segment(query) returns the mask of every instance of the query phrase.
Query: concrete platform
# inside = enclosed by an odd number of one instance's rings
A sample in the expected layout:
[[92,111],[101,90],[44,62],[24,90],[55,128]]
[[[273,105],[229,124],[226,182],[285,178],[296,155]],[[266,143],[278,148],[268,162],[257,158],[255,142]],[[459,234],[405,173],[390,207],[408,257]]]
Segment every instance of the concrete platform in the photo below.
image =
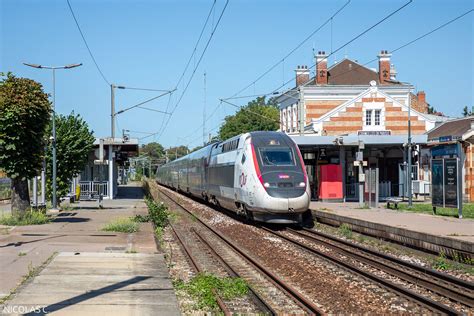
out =
[[315,218],[320,222],[332,225],[338,226],[344,223],[349,225],[354,231],[389,240],[437,254],[442,251],[449,256],[459,255],[463,257],[474,258],[474,220],[437,216],[426,214],[407,212],[381,208],[373,209],[360,209],[357,203],[333,203],[311,202],[310,207]]
[[[102,315],[112,313],[122,315],[156,314],[157,309],[162,311],[161,315],[178,314],[179,310],[162,254],[158,253],[154,238],[154,231],[151,223],[140,223],[140,230],[135,233],[106,232],[101,230],[103,226],[116,218],[148,214],[140,184],[119,187],[119,197],[114,200],[104,200],[104,209],[99,209],[97,201],[82,201],[69,206],[73,209],[59,213],[51,223],[41,225],[10,227],[0,227],[0,299],[7,297],[22,281],[32,267],[39,267],[55,253],[59,253],[41,273],[25,286],[18,288],[15,295],[0,308],[0,314],[7,307],[15,306],[30,309],[37,304],[47,306],[58,314],[77,315]],[[87,310],[86,305],[94,306]]]
[[124,315],[179,315],[178,305],[162,254],[93,253],[88,252],[82,253],[65,252],[57,255],[43,271],[29,283],[21,289],[18,295],[4,306],[3,311],[8,310],[15,306],[24,306],[24,308],[41,309],[42,313],[68,315],[101,315],[105,314]]

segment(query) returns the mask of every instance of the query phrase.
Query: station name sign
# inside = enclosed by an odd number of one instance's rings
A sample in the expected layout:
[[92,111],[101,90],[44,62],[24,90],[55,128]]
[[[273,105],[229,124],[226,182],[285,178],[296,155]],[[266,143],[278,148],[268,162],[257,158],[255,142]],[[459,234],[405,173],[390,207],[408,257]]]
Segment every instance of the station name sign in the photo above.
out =
[[391,135],[391,131],[383,130],[385,131],[358,131],[358,135],[375,136],[387,136]]

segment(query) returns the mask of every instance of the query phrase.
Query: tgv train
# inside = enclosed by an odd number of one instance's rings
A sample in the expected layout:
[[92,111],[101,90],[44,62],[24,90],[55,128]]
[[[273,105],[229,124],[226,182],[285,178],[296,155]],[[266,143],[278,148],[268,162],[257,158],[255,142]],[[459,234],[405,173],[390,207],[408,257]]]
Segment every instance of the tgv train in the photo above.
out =
[[310,191],[308,179],[301,154],[297,146],[286,134],[278,132],[265,132],[261,131],[242,134],[225,141],[211,144],[199,150],[159,167],[157,171],[157,182],[200,198],[208,202],[216,204],[242,215],[251,220],[272,223],[302,223],[308,209],[310,201]]

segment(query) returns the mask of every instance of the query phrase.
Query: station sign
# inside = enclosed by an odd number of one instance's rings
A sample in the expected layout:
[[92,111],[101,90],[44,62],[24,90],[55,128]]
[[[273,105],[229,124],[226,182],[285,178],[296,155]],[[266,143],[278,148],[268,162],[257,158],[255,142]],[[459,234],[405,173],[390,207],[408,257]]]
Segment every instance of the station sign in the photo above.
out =
[[450,157],[455,156],[459,156],[458,147],[456,144],[452,144],[448,145],[441,145],[431,148],[431,156],[434,157],[445,157],[449,156]]
[[391,135],[391,131],[390,130],[374,131],[363,130],[359,130],[358,133],[358,135],[373,136],[389,136]]
[[432,177],[432,203],[433,207],[437,207],[460,208],[461,189],[460,188],[460,158],[441,158],[439,159],[432,159],[431,163]]

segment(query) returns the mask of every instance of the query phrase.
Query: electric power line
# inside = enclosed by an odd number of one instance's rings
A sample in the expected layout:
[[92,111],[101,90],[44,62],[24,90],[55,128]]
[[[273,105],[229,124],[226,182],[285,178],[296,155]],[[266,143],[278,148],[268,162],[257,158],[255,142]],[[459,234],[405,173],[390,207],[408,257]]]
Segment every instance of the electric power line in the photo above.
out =
[[103,79],[109,86],[111,85],[100,68],[87,42],[83,33],[76,17],[73,10],[69,0],[66,0],[69,8],[74,20],[77,27],[79,31],[84,43],[88,51],[90,56],[94,63],[96,67]]
[[[178,80],[176,85],[175,86],[177,89],[186,72],[192,59],[196,52],[201,39],[209,20],[210,16],[214,9],[216,2],[216,0],[214,0],[212,5],[207,16],[204,24],[202,28],[199,36],[197,40],[190,56],[182,73]],[[159,131],[161,131],[162,130],[165,123],[165,117],[163,117]],[[168,102],[167,106],[165,111],[168,112],[169,108],[170,102]],[[170,97],[169,101],[171,100],[171,98]]]
[[170,115],[169,115],[164,127],[154,135],[158,134],[158,139],[160,138],[166,129],[174,113],[179,105],[191,82],[204,56],[215,33],[215,32],[219,25],[223,16],[224,12],[225,12],[229,2],[229,0],[226,0],[226,2],[214,27],[199,59],[193,70],[192,74],[179,98],[177,102],[173,108]]
[[[376,23],[366,29],[348,41],[326,56],[326,59],[344,48],[370,31],[403,9],[413,2],[413,0],[410,0],[402,6],[392,12],[380,20]],[[272,93],[276,92],[285,86],[289,83],[295,79],[292,78],[285,82],[281,85],[275,89],[274,89]],[[317,62],[308,68],[309,69],[315,68],[317,66]],[[304,85],[308,83],[314,79],[311,79],[308,81],[301,84]]]
[[[398,51],[422,39],[451,24],[469,14],[473,12],[474,9],[471,9],[456,17],[423,34],[417,37],[394,49],[389,51],[391,53]],[[283,95],[284,93],[273,91],[274,92],[267,93],[250,95],[237,97],[232,97],[224,99],[221,99],[221,102],[224,102],[238,108],[242,108],[244,106],[238,106],[238,105],[227,102],[227,100],[234,99],[263,96],[274,95],[276,94]],[[359,66],[360,67],[364,66],[373,62],[377,60],[377,57]],[[357,69],[353,68],[352,69],[338,75],[333,78],[355,70]],[[219,125],[210,130],[214,130],[220,126],[220,123]],[[197,138],[188,143],[190,144],[197,139]]]
[[264,72],[252,82],[231,96],[230,98],[232,98],[244,91],[248,88],[250,87],[260,80],[274,69],[280,64],[282,63],[305,43],[317,33],[325,26],[330,22],[352,1],[350,0],[349,0],[341,7],[330,17],[327,20],[311,33],[301,42],[280,60]]

